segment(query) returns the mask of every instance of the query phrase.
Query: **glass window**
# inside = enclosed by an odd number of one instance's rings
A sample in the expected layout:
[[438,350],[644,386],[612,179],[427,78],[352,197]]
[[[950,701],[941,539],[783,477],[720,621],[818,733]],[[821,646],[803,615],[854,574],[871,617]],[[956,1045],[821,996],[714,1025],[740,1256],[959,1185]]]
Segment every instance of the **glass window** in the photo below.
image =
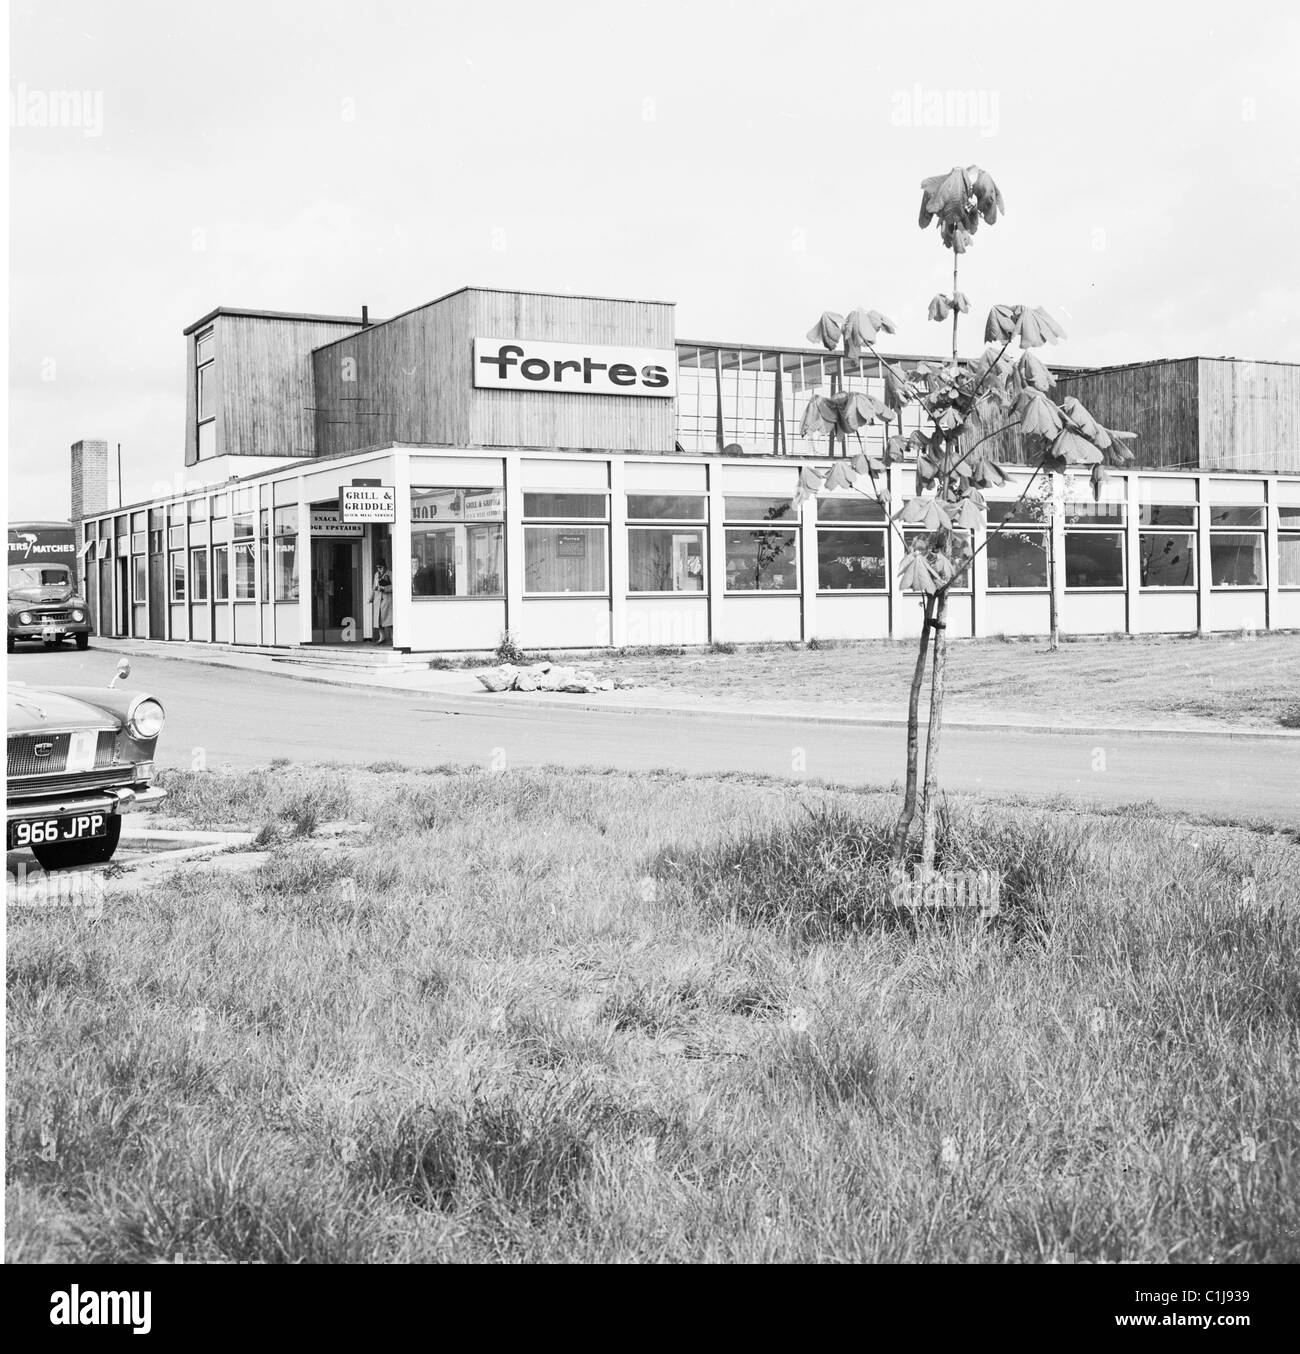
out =
[[633,527],[628,530],[629,570],[629,591],[634,592],[701,592],[706,590],[704,530],[700,529]]
[[197,417],[200,422],[215,418],[215,388],[214,369],[211,365],[198,368],[197,376]]
[[208,597],[208,554],[205,548],[190,550],[190,599],[195,602],[206,601]]
[[138,556],[133,558],[132,585],[132,601],[138,603],[146,602],[147,580],[147,562],[144,556]]
[[268,535],[270,516],[268,509],[261,509],[259,513],[259,533],[260,537],[264,538]]
[[1278,510],[1280,530],[1293,530],[1300,529],[1300,506],[1284,505],[1279,505]]
[[194,522],[205,521],[208,517],[208,498],[204,496],[189,502],[188,507],[189,521]]
[[627,498],[627,514],[630,519],[704,520],[706,516],[704,496],[688,495],[678,495],[658,496],[629,494]]
[[1126,522],[1125,504],[1103,502],[1099,503],[1070,501],[1065,504],[1065,521],[1067,525],[1093,526],[1122,525]]
[[729,496],[724,499],[726,520],[748,522],[787,521],[792,522],[798,519],[790,498],[759,496]]
[[469,488],[414,488],[412,494],[411,572],[413,597],[500,597],[504,595],[504,491],[499,487],[484,486]]
[[1124,588],[1124,536],[1118,532],[1097,532],[1067,531],[1065,537],[1065,586],[1070,589],[1113,588]]
[[227,518],[229,510],[229,499],[228,494],[223,492],[213,495],[211,515],[214,520]]
[[186,558],[184,552],[173,552],[170,556],[171,601],[182,602],[186,600]]
[[166,524],[164,508],[159,507],[149,509],[149,530],[152,532],[161,532],[164,528]]
[[229,599],[229,546],[219,545],[213,548],[214,599],[218,601],[225,601]]
[[299,529],[298,505],[287,505],[274,509],[274,531],[275,535],[296,534]]
[[603,519],[607,516],[607,495],[603,493],[524,493],[524,518],[558,518]]
[[504,491],[500,488],[482,488],[413,488],[411,493],[412,521],[422,523],[504,521]]
[[1300,587],[1300,533],[1281,532],[1278,537],[1279,551],[1279,570],[1278,581],[1280,587]]
[[235,545],[234,569],[235,573],[235,587],[234,594],[235,600],[256,600],[255,581],[256,577],[255,546],[250,542]]
[[215,420],[210,420],[198,426],[197,449],[197,455],[199,459],[210,458],[215,455]]
[[213,360],[214,355],[213,344],[213,329],[208,329],[196,337],[196,365],[200,366]]
[[988,589],[1046,589],[1048,585],[1047,537],[1043,530],[1017,530],[1005,529],[988,535],[986,552]]
[[[971,589],[972,567],[968,564],[962,573],[958,582],[949,591],[953,593],[969,593]],[[927,537],[931,534],[912,528],[904,529],[903,535],[905,548],[910,550],[915,539],[922,537]],[[956,540],[964,540],[969,548],[969,532],[957,531],[952,534]],[[959,567],[960,561],[954,561],[954,568]]]
[[145,512],[141,511],[131,513],[131,529],[133,533],[140,532],[144,532],[147,528],[147,517]]
[[817,533],[818,565],[818,588],[824,591],[884,591],[888,588],[885,531],[876,529],[835,529],[821,528]]
[[1262,528],[1264,524],[1264,508],[1251,506],[1218,506],[1212,505],[1210,509],[1210,527],[1253,527]]
[[186,527],[182,525],[169,528],[168,535],[168,543],[169,549],[184,549],[187,543]]
[[798,591],[797,548],[798,533],[794,530],[726,530],[725,535],[727,591]]
[[251,538],[254,533],[254,520],[252,512],[244,512],[235,516],[233,524],[233,535],[236,539],[241,538]]
[[1139,521],[1142,526],[1191,527],[1196,526],[1196,505],[1141,504],[1139,508]]
[[1239,533],[1216,532],[1211,535],[1210,550],[1211,583],[1216,587],[1264,587],[1264,534],[1259,532]]
[[133,532],[131,538],[130,549],[132,554],[137,554],[142,555],[146,552],[147,540],[147,534],[143,531]]
[[274,540],[274,600],[278,602],[298,601],[299,596],[299,578],[297,544],[297,536],[288,534],[277,536]]
[[817,522],[884,522],[886,518],[885,510],[881,502],[869,497],[823,498],[817,500]]
[[1145,530],[1140,533],[1139,544],[1140,581],[1142,587],[1192,587],[1196,585],[1195,564],[1196,534],[1185,532],[1166,532]]
[[606,591],[606,552],[604,527],[531,526],[524,529],[524,593],[587,593],[601,594]]
[[498,523],[449,524],[436,527],[413,523],[411,537],[412,597],[452,597],[456,596],[499,597],[504,595],[504,527]]
[[986,501],[986,516],[988,524],[995,525],[1012,522],[1042,529],[1043,519],[1038,515],[1042,507],[1042,500],[1027,496],[1024,500],[1017,501]]

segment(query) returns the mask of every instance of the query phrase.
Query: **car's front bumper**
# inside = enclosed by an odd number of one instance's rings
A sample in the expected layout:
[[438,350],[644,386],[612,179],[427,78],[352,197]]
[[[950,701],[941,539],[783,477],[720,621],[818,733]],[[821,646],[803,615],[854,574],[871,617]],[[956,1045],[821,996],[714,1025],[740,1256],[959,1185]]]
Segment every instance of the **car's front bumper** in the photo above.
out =
[[39,620],[26,625],[11,620],[8,627],[8,636],[15,641],[46,641],[91,633],[91,626],[89,620],[80,622],[66,621],[43,623]]
[[166,797],[166,791],[160,787],[148,786],[131,787],[127,786],[93,792],[36,798],[29,800],[8,801],[6,808],[6,822],[12,822],[46,818],[89,811],[120,813],[128,809],[153,806]]

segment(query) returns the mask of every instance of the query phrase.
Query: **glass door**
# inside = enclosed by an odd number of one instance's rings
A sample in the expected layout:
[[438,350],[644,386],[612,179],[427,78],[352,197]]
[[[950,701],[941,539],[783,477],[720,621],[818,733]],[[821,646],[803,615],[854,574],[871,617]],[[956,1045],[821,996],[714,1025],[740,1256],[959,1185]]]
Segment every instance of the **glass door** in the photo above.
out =
[[356,643],[366,637],[360,606],[360,542],[356,540],[338,540],[314,538],[311,545],[312,642],[320,644]]

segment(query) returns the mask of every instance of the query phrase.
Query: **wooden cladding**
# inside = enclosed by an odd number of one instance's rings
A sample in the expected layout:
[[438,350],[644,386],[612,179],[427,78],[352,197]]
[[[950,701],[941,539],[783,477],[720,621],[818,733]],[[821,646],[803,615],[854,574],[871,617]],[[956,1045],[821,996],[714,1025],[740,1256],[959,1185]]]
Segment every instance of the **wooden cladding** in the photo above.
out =
[[478,389],[473,385],[472,344],[475,336],[509,336],[535,340],[670,349],[674,347],[673,307],[667,304],[467,289],[318,350],[313,357],[316,382],[316,441],[319,455],[333,455],[387,442],[445,445],[666,452],[673,449],[675,429],[673,401],[647,398]]
[[1232,360],[1200,359],[1200,413],[1201,463],[1202,468],[1286,472],[1300,471],[1300,367],[1289,364]]
[[216,447],[218,455],[311,456],[317,454],[315,434],[312,350],[339,337],[347,329],[338,323],[239,316],[219,316],[216,321],[216,354],[218,395]]

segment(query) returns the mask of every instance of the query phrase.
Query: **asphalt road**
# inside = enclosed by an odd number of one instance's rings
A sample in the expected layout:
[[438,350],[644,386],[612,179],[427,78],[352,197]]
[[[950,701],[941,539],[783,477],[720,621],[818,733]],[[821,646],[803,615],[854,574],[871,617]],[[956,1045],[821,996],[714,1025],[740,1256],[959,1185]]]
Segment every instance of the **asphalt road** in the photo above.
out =
[[[263,764],[274,758],[367,764],[385,760],[426,767],[452,763],[497,769],[548,765],[754,773],[845,784],[888,785],[901,777],[905,744],[903,729],[635,711],[565,710],[533,707],[503,696],[491,701],[340,687],[181,661],[139,657],[126,686],[158,695],[169,716],[156,758],[161,766],[190,767],[202,757],[209,768]],[[1109,805],[1155,800],[1165,808],[1295,826],[1300,822],[1300,741],[1216,737],[989,731],[949,727],[944,733],[940,780],[949,789],[1043,797],[1064,794],[1085,803]],[[118,655],[93,649],[11,655],[8,676],[32,684],[107,685]]]

